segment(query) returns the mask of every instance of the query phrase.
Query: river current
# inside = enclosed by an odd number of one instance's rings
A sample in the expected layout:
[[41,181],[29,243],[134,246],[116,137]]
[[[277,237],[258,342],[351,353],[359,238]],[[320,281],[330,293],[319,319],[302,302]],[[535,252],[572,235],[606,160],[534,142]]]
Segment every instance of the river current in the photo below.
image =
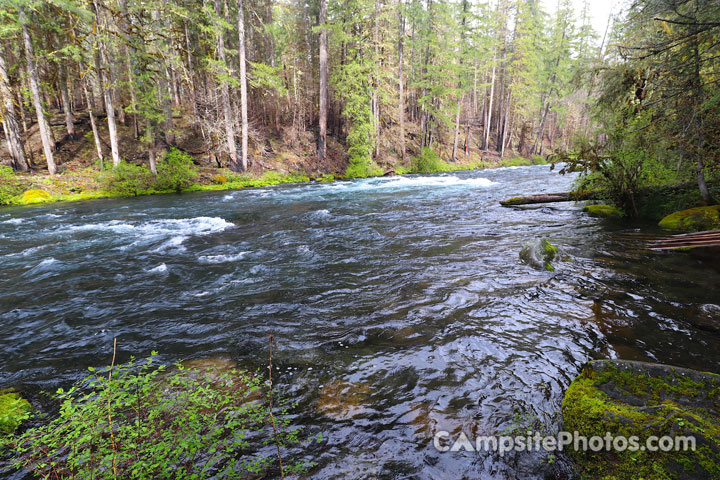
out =
[[[292,412],[309,433],[322,433],[324,441],[300,453],[316,464],[309,477],[322,479],[409,478],[542,478],[559,470],[546,455],[530,453],[501,456],[484,452],[438,452],[432,445],[436,431],[488,436],[531,426],[551,432],[560,428],[559,410],[564,391],[588,359],[615,358],[653,361],[720,373],[720,333],[702,327],[720,319],[720,269],[692,255],[652,253],[642,245],[657,229],[587,217],[573,202],[504,209],[498,201],[519,194],[568,191],[574,178],[549,171],[547,165],[204,193],[102,200],[0,210],[0,387],[15,387],[30,394],[67,386],[86,375],[88,366],[105,366],[111,361],[113,337],[118,340],[118,362],[159,352],[162,361],[209,359],[255,370],[268,364],[268,334],[277,338],[276,379],[285,393],[299,405]],[[521,246],[535,238],[548,238],[562,253],[554,272],[537,271],[519,261]]]

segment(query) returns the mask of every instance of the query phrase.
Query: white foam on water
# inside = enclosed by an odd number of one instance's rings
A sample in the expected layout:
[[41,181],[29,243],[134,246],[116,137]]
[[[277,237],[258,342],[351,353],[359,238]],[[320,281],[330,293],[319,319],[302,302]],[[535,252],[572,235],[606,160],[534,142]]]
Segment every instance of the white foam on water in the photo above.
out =
[[125,250],[131,247],[167,239],[152,251],[158,253],[179,253],[186,249],[181,245],[185,240],[193,236],[201,236],[213,234],[230,228],[235,225],[219,217],[194,217],[196,218],[156,220],[134,224],[116,220],[114,221],[77,225],[66,227],[67,232],[88,231],[106,232],[119,235],[125,238],[135,240],[128,244],[119,248]]
[[156,267],[152,268],[153,269],[148,270],[148,273],[163,273],[167,272],[168,268],[164,262]]
[[442,175],[438,176],[400,176],[392,177],[367,179],[355,182],[336,182],[331,188],[344,189],[374,190],[391,189],[400,189],[430,187],[442,188],[455,187],[488,187],[498,184],[485,177],[467,178],[463,178],[453,175]]
[[198,257],[198,262],[206,264],[217,264],[236,261],[240,260],[246,256],[250,252],[241,252],[234,255],[207,255]]
[[18,225],[22,223],[22,219],[20,218],[14,218],[7,220],[0,222],[0,223],[5,224],[7,224]]
[[228,194],[228,195],[223,196],[222,201],[226,202],[234,199],[234,196],[232,194]]

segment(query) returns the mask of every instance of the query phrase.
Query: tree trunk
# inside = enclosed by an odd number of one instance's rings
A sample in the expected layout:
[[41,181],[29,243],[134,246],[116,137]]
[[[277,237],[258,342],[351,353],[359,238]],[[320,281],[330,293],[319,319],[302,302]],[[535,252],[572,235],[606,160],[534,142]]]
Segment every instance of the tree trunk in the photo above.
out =
[[44,112],[37,71],[35,65],[34,57],[35,57],[30,35],[27,27],[28,21],[23,6],[19,6],[18,9],[20,21],[22,24],[22,31],[26,57],[28,76],[29,81],[36,112],[44,154],[46,158],[49,173],[53,175],[57,173],[57,169],[54,160],[53,152],[55,145],[52,139],[50,128]]
[[64,68],[60,67],[60,77],[58,81],[65,121],[68,138],[75,141],[76,137],[73,114],[67,87],[67,78]]
[[494,48],[493,53],[493,61],[491,78],[490,87],[490,92],[488,106],[486,113],[485,130],[483,139],[483,143],[482,150],[489,150],[489,144],[492,116],[494,96],[495,83],[496,69],[496,52]]
[[455,125],[453,146],[451,160],[454,163],[457,159],[457,150],[459,138],[460,125],[460,121],[462,106],[462,96],[458,96],[457,105],[457,111],[455,121]]
[[[230,169],[234,171],[241,171],[238,162],[237,148],[235,140],[235,130],[230,99],[229,87],[226,80],[220,78],[221,96],[220,100],[223,113],[226,139],[229,157],[230,157]],[[224,35],[224,27],[220,24],[216,25],[217,31],[217,55],[223,69],[229,74],[229,69],[226,61],[226,57]],[[215,12],[218,17],[223,15],[221,0],[215,0]]]
[[240,76],[241,98],[241,167],[242,171],[247,170],[248,164],[248,112],[247,89],[246,64],[245,37],[244,6],[244,0],[238,0],[238,21],[239,43],[239,60]]
[[326,161],[326,141],[327,119],[328,59],[328,42],[326,22],[327,22],[327,9],[326,0],[320,0],[320,16],[319,20],[320,26],[320,35],[319,62],[320,66],[319,79],[320,86],[319,99],[319,119],[318,154],[319,160]]
[[4,120],[5,132],[9,151],[11,155],[12,166],[14,170],[24,172],[28,171],[29,167],[25,156],[24,147],[14,106],[14,97],[10,85],[7,67],[5,61],[4,48],[0,48],[0,95],[3,101],[1,115]]
[[550,105],[548,101],[545,106],[544,112],[538,129],[534,143],[529,153],[531,156],[535,154],[538,148],[538,144],[542,143],[544,132],[544,128]]
[[104,168],[103,162],[104,158],[98,127],[94,112],[94,101],[93,97],[89,92],[84,79],[81,81],[84,94],[86,98],[87,107],[95,144],[97,154],[101,169]]
[[375,135],[375,159],[380,155],[380,116],[379,97],[378,93],[379,87],[379,75],[376,74],[380,67],[379,44],[379,16],[380,2],[379,0],[375,0],[374,25],[374,48],[375,56],[374,67],[375,71],[374,78],[374,86],[372,96],[373,112]]
[[398,77],[399,99],[399,105],[398,109],[400,132],[400,141],[401,159],[404,163],[406,155],[405,134],[405,102],[404,93],[403,70],[403,55],[405,28],[405,20],[403,16],[403,1],[401,0],[398,7],[398,20],[399,24],[398,31]]
[[[109,68],[109,62],[107,50],[103,39],[99,35],[98,42],[99,64],[98,73],[101,83],[107,117],[108,131],[110,139],[111,153],[114,167],[118,166],[120,162],[117,128],[113,101],[112,96],[111,78]],[[102,34],[107,31],[103,15],[100,9],[98,0],[93,0],[95,11],[96,21]]]

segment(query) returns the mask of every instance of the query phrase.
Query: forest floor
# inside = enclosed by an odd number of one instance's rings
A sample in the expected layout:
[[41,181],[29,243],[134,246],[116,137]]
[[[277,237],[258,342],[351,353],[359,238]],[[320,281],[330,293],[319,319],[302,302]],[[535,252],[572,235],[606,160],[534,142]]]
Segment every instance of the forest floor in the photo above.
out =
[[[58,167],[58,175],[48,175],[37,124],[30,124],[25,134],[25,148],[32,165],[31,172],[15,174],[15,178],[23,191],[40,190],[48,193],[40,201],[68,201],[114,196],[103,190],[101,180],[102,172],[87,114],[75,116],[76,138],[68,137],[61,112],[54,110],[50,116],[51,128],[56,142],[55,161]],[[298,132],[288,128],[278,131],[265,127],[251,129],[249,147],[249,167],[242,177],[242,186],[260,186],[272,184],[316,180],[327,181],[343,177],[348,164],[348,157],[342,144],[336,137],[328,136],[328,153],[326,162],[320,162],[316,154],[315,132],[308,130]],[[174,120],[174,147],[191,155],[198,173],[195,183],[189,190],[216,190],[236,188],[239,183],[222,181],[228,175],[227,160],[218,158],[201,131],[188,122],[188,116],[176,116]],[[449,170],[465,170],[524,165],[544,162],[539,157],[533,161],[519,157],[500,158],[496,151],[480,150],[477,145],[471,145],[471,154],[465,154],[460,145],[457,161],[447,163]],[[125,161],[143,165],[148,164],[148,152],[142,141],[135,138],[132,122],[118,122],[119,149]],[[383,172],[390,174],[411,173],[411,158],[421,152],[411,141],[408,146],[405,162],[401,161],[400,156],[390,145],[381,145],[381,154],[377,161]],[[98,117],[98,123],[105,161],[109,162],[110,145],[106,122]],[[437,144],[436,149],[443,159],[451,157],[451,147],[446,143]],[[3,141],[0,150],[0,163],[9,158],[7,147]],[[419,132],[412,132],[413,125],[408,125],[408,138],[415,138]],[[18,198],[17,203],[36,203],[37,199],[26,202]],[[391,136],[394,132],[390,130],[386,135]]]

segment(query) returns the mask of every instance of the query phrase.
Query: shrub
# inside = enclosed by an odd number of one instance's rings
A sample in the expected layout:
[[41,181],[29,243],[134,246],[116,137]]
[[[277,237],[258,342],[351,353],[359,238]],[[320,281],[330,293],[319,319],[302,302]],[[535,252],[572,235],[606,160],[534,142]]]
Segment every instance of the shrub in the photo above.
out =
[[[185,368],[180,364],[168,372],[164,366],[153,367],[155,352],[147,361],[137,364],[133,361],[110,370],[111,374],[96,372],[66,391],[59,389],[54,397],[62,402],[58,417],[48,424],[28,430],[12,443],[15,453],[14,468],[24,468],[43,478],[156,479],[255,478],[268,471],[276,460],[277,450],[266,446],[277,442],[281,448],[298,442],[299,428],[290,430],[286,409],[272,418],[262,388],[265,383],[260,376],[233,369],[198,370]],[[285,472],[302,472],[306,466],[284,459]],[[270,422],[274,418],[278,431],[276,438]]]
[[121,161],[118,166],[112,170],[105,173],[100,177],[100,183],[107,192],[123,195],[137,195],[150,189],[155,182],[155,178],[151,171],[141,166],[131,163],[125,161]]
[[0,166],[0,205],[7,205],[11,203],[13,198],[21,193],[22,189],[19,182],[12,169],[7,166]]
[[0,394],[0,447],[4,442],[6,436],[14,433],[21,423],[21,422],[29,417],[32,408],[29,402],[21,397],[17,393],[7,392]]
[[195,168],[192,156],[175,148],[171,148],[162,161],[158,162],[157,169],[158,174],[154,185],[155,189],[160,191],[167,190],[173,190],[179,192],[193,184],[198,174]]
[[534,164],[533,160],[528,159],[523,157],[515,157],[510,159],[506,158],[501,160],[500,165],[502,167],[530,166]]
[[425,147],[420,156],[411,158],[411,173],[430,173],[441,172],[450,170],[450,166],[440,158],[440,157],[435,151],[428,147]]

